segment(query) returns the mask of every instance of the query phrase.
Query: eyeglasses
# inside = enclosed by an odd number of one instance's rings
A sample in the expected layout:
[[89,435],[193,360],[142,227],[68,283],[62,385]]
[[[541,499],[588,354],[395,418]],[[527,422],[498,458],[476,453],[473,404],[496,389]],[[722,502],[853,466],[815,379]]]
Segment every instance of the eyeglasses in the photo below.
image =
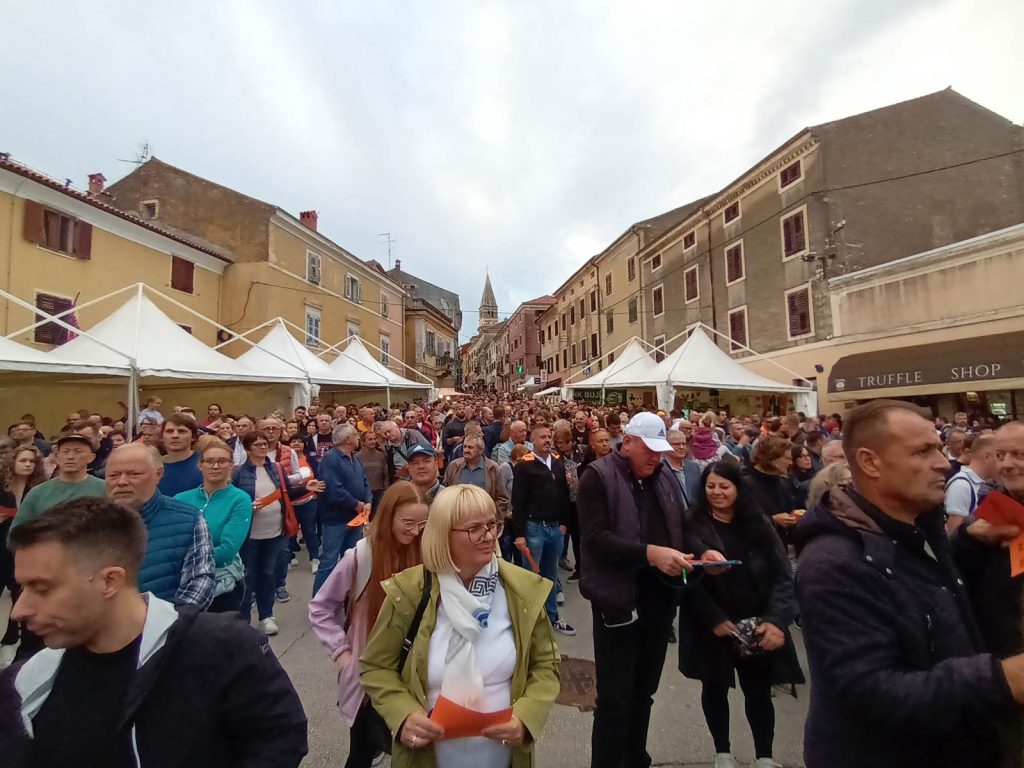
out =
[[217,467],[229,465],[233,463],[231,459],[221,458],[223,459],[202,459],[201,462],[204,465],[212,467]]
[[485,524],[477,525],[467,529],[454,528],[450,529],[454,531],[466,532],[470,541],[477,544],[482,543],[485,539],[485,534],[489,534],[492,538],[496,539],[501,536],[504,526],[503,522],[494,521]]
[[420,533],[425,529],[426,521],[410,521],[396,514],[396,517],[400,523],[404,526],[407,531],[412,532]]

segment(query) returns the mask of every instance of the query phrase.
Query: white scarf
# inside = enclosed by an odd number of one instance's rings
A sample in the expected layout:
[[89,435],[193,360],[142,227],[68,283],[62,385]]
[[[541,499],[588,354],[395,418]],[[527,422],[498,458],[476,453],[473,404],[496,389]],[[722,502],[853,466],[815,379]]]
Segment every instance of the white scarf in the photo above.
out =
[[479,571],[467,588],[457,574],[440,574],[439,579],[441,602],[453,628],[445,659],[445,669],[442,679],[441,694],[457,704],[470,709],[481,711],[484,704],[484,688],[482,675],[477,662],[474,644],[487,627],[491,604],[498,580],[498,565],[496,556],[492,556],[490,563]]

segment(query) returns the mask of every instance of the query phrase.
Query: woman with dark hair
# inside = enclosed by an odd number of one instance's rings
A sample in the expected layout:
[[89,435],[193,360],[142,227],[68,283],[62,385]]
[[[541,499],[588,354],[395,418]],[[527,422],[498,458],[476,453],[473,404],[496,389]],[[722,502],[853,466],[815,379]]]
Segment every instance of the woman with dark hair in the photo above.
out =
[[795,507],[799,510],[807,510],[807,497],[811,482],[817,473],[814,467],[812,455],[807,447],[794,445],[791,449],[791,458],[792,462],[789,474],[793,481],[793,500]]
[[791,452],[792,444],[788,439],[770,434],[759,438],[751,454],[751,469],[746,473],[758,504],[764,513],[772,519],[784,543],[788,543],[790,531],[800,519],[794,512],[797,508],[794,497],[794,485],[789,473],[793,462]]
[[350,746],[346,768],[368,768],[380,752],[390,751],[391,735],[386,724],[370,703],[359,680],[359,659],[385,599],[384,583],[395,574],[422,562],[420,544],[428,513],[428,503],[424,490],[407,481],[398,481],[383,493],[374,519],[369,525],[366,536],[347,552],[309,604],[308,612],[311,625],[338,670],[338,705],[342,722],[351,729]]
[[[0,596],[5,588],[10,592],[12,608],[22,592],[15,578],[14,557],[6,545],[7,537],[18,508],[26,493],[33,487],[46,481],[44,458],[38,447],[32,445],[13,448],[7,453],[0,465]],[[0,641],[0,669],[9,666],[15,658],[17,645],[21,636],[19,623],[11,620],[9,615],[6,629]]]
[[734,768],[737,764],[730,753],[728,692],[738,677],[754,742],[757,768],[774,768],[780,765],[772,759],[775,715],[772,700],[772,685],[805,683],[788,628],[797,613],[792,575],[783,545],[735,461],[728,458],[706,467],[695,505],[689,510],[689,523],[708,546],[741,563],[722,575],[693,582],[684,592],[680,623],[679,669],[686,677],[702,681],[702,708],[716,748],[715,768]]

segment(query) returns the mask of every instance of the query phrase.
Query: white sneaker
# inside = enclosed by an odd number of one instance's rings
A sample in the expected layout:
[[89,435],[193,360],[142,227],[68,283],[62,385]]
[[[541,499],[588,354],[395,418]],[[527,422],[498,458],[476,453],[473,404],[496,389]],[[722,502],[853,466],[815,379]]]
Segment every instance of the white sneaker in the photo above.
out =
[[16,653],[16,645],[0,645],[0,669],[5,669],[13,663]]
[[738,764],[730,753],[718,753],[715,755],[714,768],[739,768]]
[[562,605],[565,603],[565,599],[564,592],[558,592],[556,595],[556,605]]
[[279,634],[279,626],[274,617],[269,617],[261,621],[261,627],[265,635],[272,636]]
[[758,758],[753,765],[753,768],[785,768],[782,764],[775,761],[771,758]]
[[311,559],[311,571],[314,576],[317,572],[319,567],[319,559]]

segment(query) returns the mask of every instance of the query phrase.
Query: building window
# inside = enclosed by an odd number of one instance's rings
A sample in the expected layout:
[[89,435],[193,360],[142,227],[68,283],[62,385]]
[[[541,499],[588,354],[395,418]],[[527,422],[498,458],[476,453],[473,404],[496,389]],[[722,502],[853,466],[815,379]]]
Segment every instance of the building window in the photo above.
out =
[[654,338],[654,360],[659,363],[665,359],[665,342],[666,338],[665,335],[659,335]]
[[314,307],[306,306],[305,311],[305,322],[306,334],[305,345],[312,347],[320,347],[320,341],[321,315],[320,309]]
[[156,220],[159,215],[159,201],[155,199],[142,201],[141,206],[143,217],[149,220]]
[[683,252],[687,251],[691,249],[695,246],[696,240],[696,230],[692,230],[685,234],[683,238]]
[[615,354],[614,352],[610,352],[607,356],[607,364],[610,365],[614,362],[615,358]]
[[584,299],[579,299],[579,317],[581,322],[585,316],[585,312],[586,304]]
[[[568,354],[567,350],[563,349],[562,354],[562,369],[568,369]],[[573,356],[575,357],[575,352]],[[575,359],[573,361],[575,364]]]
[[638,300],[635,298],[629,300],[628,305],[628,322],[631,324],[636,323],[638,319]]
[[307,251],[307,281],[312,284],[317,285],[321,285],[321,256],[311,251]]
[[574,343],[570,348],[571,356],[571,361],[572,365],[577,365],[577,349]]
[[[627,281],[631,282],[636,279],[636,262],[635,257],[629,257],[627,261]],[[611,292],[609,288],[609,293]]]
[[684,272],[684,299],[687,304],[698,299],[699,299],[699,282],[698,265],[693,266]]
[[802,208],[781,220],[784,259],[793,258],[807,252],[805,212],[806,208]]
[[187,260],[176,256],[172,256],[171,271],[171,287],[176,290],[190,294],[194,294],[194,278],[195,266],[193,262]]
[[798,181],[802,176],[800,159],[794,162],[782,169],[779,175],[779,182],[780,190]]
[[193,334],[193,328],[191,325],[185,324],[178,324],[181,329],[185,331],[191,335]]
[[614,327],[614,312],[610,310],[606,312],[606,333],[609,334],[613,333]]
[[741,215],[740,201],[738,200],[728,206],[723,211],[723,223],[728,224],[739,219]]
[[788,336],[791,340],[813,334],[813,325],[810,302],[810,288],[809,284],[786,292],[785,296],[788,326]]
[[746,307],[745,306],[730,311],[728,315],[729,321],[730,343],[730,351],[735,351],[743,349],[748,343],[748,332]]
[[574,326],[576,321],[575,312],[575,304],[569,308],[569,317],[570,325]]
[[652,292],[652,299],[653,317],[660,317],[664,312],[663,286],[659,285],[654,288]]
[[580,340],[580,357],[581,361],[586,362],[588,359],[588,347],[586,339]]
[[606,295],[611,295],[612,291],[612,275],[608,274],[605,278],[605,289]]
[[349,323],[347,327],[347,336],[348,338],[360,336],[360,326],[355,323]]
[[597,333],[592,333],[590,339],[590,351],[591,357],[595,359],[599,357],[599,338]]
[[[74,299],[43,293],[37,293],[35,299],[35,307],[48,315],[55,316],[74,308]],[[55,322],[48,322],[34,328],[34,341],[42,344],[59,345],[65,343],[68,339],[69,331]],[[35,318],[36,323],[45,320],[43,316],[37,314]],[[60,318],[68,323],[68,315]]]
[[650,261],[650,267],[652,272],[657,270],[661,268],[662,264],[662,255],[659,253],[652,257]]
[[[590,295],[590,309],[591,313],[596,313],[598,309],[598,294],[597,290],[593,290]],[[610,285],[610,277],[609,275],[608,285]]]
[[357,303],[362,303],[362,287],[360,281],[356,278],[350,275],[347,275],[345,281],[345,298]]
[[388,295],[382,292],[380,301],[381,305],[381,316],[384,318],[389,318],[389,300]]
[[390,365],[390,338],[386,335],[380,335],[380,362],[385,366]]
[[75,219],[58,211],[52,210],[32,201],[25,201],[24,206],[23,237],[28,241],[53,251],[59,252],[77,259],[86,260],[91,259],[92,225]]
[[726,284],[730,285],[743,279],[745,275],[742,240],[725,250]]
[[425,342],[424,351],[426,354],[436,356],[436,336],[434,332],[427,330],[425,336]]

